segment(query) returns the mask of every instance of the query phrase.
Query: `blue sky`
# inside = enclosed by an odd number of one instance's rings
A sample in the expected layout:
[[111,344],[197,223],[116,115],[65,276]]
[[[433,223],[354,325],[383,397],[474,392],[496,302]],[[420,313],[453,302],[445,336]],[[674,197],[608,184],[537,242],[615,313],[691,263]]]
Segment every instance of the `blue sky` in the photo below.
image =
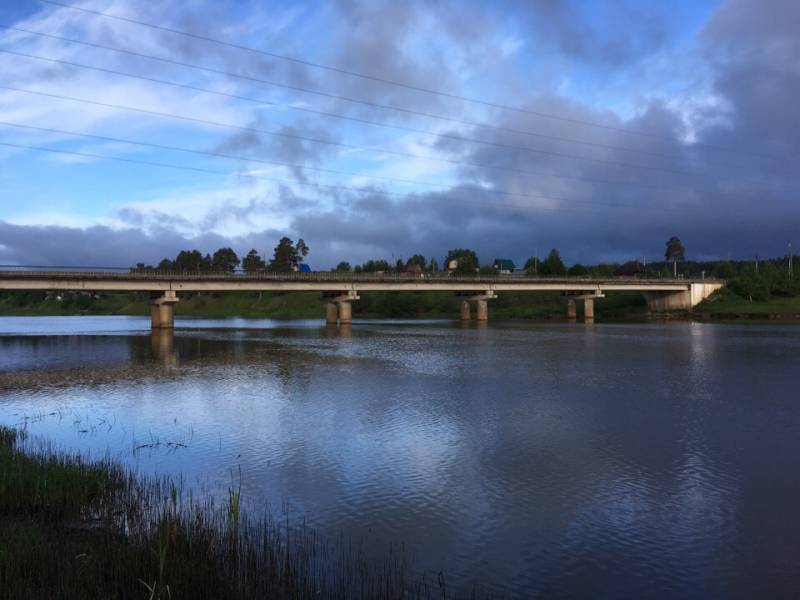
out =
[[[221,245],[268,254],[281,235],[306,238],[314,267],[420,253],[440,258],[452,247],[475,247],[484,263],[503,255],[519,261],[557,246],[569,262],[660,258],[666,238],[679,234],[692,258],[781,255],[799,225],[795,163],[800,152],[800,127],[792,101],[800,87],[797,2],[743,0],[675,2],[428,2],[346,1],[325,3],[70,1],[74,8],[23,0],[0,3],[0,34],[0,143],[0,178],[0,261],[7,263],[127,265],[140,260],[153,263],[186,247],[212,251]],[[267,54],[144,26],[125,19],[141,21],[263,51]],[[307,62],[276,59],[275,53]]]

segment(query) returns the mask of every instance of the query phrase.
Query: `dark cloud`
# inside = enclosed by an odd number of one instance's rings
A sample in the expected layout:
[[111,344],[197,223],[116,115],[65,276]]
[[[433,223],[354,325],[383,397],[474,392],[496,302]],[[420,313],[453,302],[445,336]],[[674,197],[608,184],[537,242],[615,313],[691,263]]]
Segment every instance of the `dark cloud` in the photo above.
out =
[[305,167],[319,165],[325,159],[335,158],[339,150],[337,146],[325,142],[335,142],[336,138],[331,129],[323,126],[310,124],[300,127],[293,125],[274,126],[265,116],[258,115],[249,125],[249,129],[258,129],[266,131],[275,131],[277,135],[272,135],[251,131],[239,131],[224,138],[210,150],[211,152],[243,157],[242,162],[247,163],[247,158],[290,165],[289,170],[298,182],[309,182]]
[[642,60],[662,47],[668,39],[668,31],[665,18],[658,8],[658,4],[624,1],[607,1],[588,4],[579,0],[530,0],[516,4],[520,15],[526,16],[530,27],[537,39],[546,41],[562,55],[585,63],[617,66]]
[[[797,158],[800,154],[800,121],[797,117],[797,99],[800,95],[800,38],[797,31],[800,20],[800,4],[794,0],[775,0],[766,4],[752,1],[730,0],[713,15],[702,35],[706,60],[713,70],[713,90],[730,105],[729,115],[730,125],[711,127],[703,133],[704,141],[724,146],[731,146],[748,152],[755,164],[766,166],[777,165],[795,172]],[[759,155],[769,155],[783,160],[759,160]]]
[[173,257],[182,249],[198,249],[204,252],[212,252],[220,247],[231,246],[243,255],[252,247],[263,253],[270,253],[277,240],[286,233],[280,231],[268,230],[237,237],[226,237],[210,233],[194,236],[185,236],[166,227],[148,233],[139,228],[116,229],[100,226],[90,227],[85,229],[59,226],[39,226],[15,225],[0,220],[0,260],[5,264],[83,266],[128,267],[140,262],[155,264],[165,257]]
[[[360,193],[330,190],[324,203],[306,186],[280,186],[273,197],[226,203],[193,221],[210,230],[226,220],[253,225],[259,213],[273,209],[293,219],[288,232],[264,232],[245,238],[225,238],[211,234],[189,239],[175,232],[191,229],[186,217],[124,210],[119,215],[131,228],[126,230],[25,227],[0,223],[0,256],[5,261],[58,263],[64,259],[97,263],[97,257],[115,256],[114,262],[156,261],[188,246],[208,251],[220,246],[271,248],[282,234],[306,238],[312,249],[312,264],[325,268],[338,262],[423,253],[441,258],[449,247],[474,247],[485,261],[505,255],[518,260],[557,246],[569,262],[660,257],[666,238],[679,234],[693,259],[782,254],[800,225],[794,162],[800,153],[800,120],[796,116],[796,100],[800,95],[800,4],[794,0],[774,0],[767,11],[757,0],[730,0],[717,7],[695,42],[697,50],[682,67],[691,89],[664,88],[629,99],[638,111],[632,118],[557,94],[533,73],[500,55],[498,40],[509,22],[531,48],[557,63],[577,63],[594,68],[599,97],[605,93],[601,73],[639,73],[675,40],[661,5],[621,2],[584,3],[543,0],[503,3],[501,12],[481,3],[340,1],[333,5],[330,46],[306,50],[280,35],[264,46],[387,79],[455,92],[478,88],[480,97],[499,97],[528,111],[481,110],[481,118],[499,128],[449,129],[447,134],[478,138],[491,144],[477,144],[439,136],[431,150],[477,166],[460,166],[453,189],[398,197],[394,188],[379,185]],[[299,165],[291,174],[302,184],[329,181],[307,169],[343,156],[334,146],[298,140],[294,135],[358,144],[377,136],[374,129],[249,108],[254,128],[279,129],[286,137],[239,132],[213,145],[214,151]],[[308,84],[353,97],[455,116],[472,115],[464,102],[246,53],[213,52],[197,43],[165,36],[163,43],[175,55]],[[338,112],[381,120],[387,113],[345,103],[314,100],[315,109],[334,105]],[[175,24],[219,38],[213,22]],[[374,145],[391,146],[396,140],[387,136]],[[521,135],[510,130],[537,132],[540,136]],[[243,159],[242,166],[253,170],[257,164]],[[413,120],[426,130],[436,124]],[[559,114],[563,119],[546,119],[541,114]]]

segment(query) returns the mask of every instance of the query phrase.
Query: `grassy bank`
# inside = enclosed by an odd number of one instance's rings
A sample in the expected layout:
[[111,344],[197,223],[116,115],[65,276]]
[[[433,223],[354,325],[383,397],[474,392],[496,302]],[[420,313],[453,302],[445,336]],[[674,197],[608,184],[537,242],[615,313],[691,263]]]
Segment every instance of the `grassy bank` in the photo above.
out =
[[[288,319],[320,319],[324,317],[324,305],[319,294],[312,292],[268,293],[239,293],[195,294],[184,296],[176,306],[176,316],[181,317],[242,317]],[[112,293],[93,297],[78,294],[66,295],[60,301],[36,292],[0,293],[0,315],[30,316],[63,315],[149,315],[148,297],[140,294]],[[398,292],[390,293],[369,292],[361,294],[361,300],[353,304],[354,316],[365,318],[458,318],[458,299],[451,294],[430,292]],[[800,319],[800,297],[773,297],[752,302],[724,288],[694,309],[695,316],[702,319]],[[563,320],[566,310],[557,292],[518,293],[504,292],[489,304],[492,319]],[[642,295],[638,293],[616,292],[595,303],[597,321],[645,320],[648,316],[647,306]],[[579,316],[583,304],[578,301]]]
[[[281,319],[324,318],[324,307],[320,294],[312,292],[265,293],[241,293],[195,294],[184,296],[176,306],[176,316],[211,317],[263,317]],[[49,315],[149,315],[146,295],[137,294],[113,293],[92,296],[78,294],[66,295],[61,300],[34,292],[0,293],[0,315],[38,316]],[[365,318],[458,318],[458,300],[453,294],[429,292],[396,292],[392,293],[366,292],[361,294],[361,300],[353,304],[354,316]],[[491,302],[490,312],[493,318],[512,319],[554,320],[564,319],[565,309],[558,293],[544,292],[540,293],[503,293]],[[642,294],[616,293],[596,303],[597,318],[601,320],[643,319],[646,315],[646,306]]]
[[429,586],[423,578],[409,578],[402,555],[390,554],[381,562],[368,561],[344,541],[328,545],[305,530],[297,532],[266,517],[254,519],[242,508],[238,489],[230,489],[223,506],[186,494],[170,479],[141,478],[110,462],[91,462],[29,442],[20,431],[0,427],[0,599],[43,598],[410,598],[449,597],[437,585]]
[[740,319],[749,320],[770,320],[774,319],[789,320],[800,320],[800,296],[792,297],[773,297],[766,299],[754,301],[741,297],[726,289],[722,289],[698,305],[694,310],[695,314],[702,318],[711,319],[736,320]]

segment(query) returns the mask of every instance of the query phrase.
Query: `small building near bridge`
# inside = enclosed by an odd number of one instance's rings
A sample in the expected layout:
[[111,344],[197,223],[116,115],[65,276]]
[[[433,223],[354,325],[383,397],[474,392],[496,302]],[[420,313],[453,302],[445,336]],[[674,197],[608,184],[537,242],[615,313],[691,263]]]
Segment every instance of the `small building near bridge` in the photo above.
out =
[[514,262],[510,259],[495,259],[493,264],[493,268],[501,274],[510,274],[516,269]]

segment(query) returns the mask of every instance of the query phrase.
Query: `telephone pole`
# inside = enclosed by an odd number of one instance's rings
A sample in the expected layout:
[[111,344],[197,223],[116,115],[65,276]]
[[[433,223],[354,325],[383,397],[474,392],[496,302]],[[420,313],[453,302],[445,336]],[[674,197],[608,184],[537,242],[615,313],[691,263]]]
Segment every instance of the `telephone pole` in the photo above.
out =
[[792,278],[793,276],[793,255],[792,244],[790,241],[788,244],[789,256],[788,269],[789,277]]

